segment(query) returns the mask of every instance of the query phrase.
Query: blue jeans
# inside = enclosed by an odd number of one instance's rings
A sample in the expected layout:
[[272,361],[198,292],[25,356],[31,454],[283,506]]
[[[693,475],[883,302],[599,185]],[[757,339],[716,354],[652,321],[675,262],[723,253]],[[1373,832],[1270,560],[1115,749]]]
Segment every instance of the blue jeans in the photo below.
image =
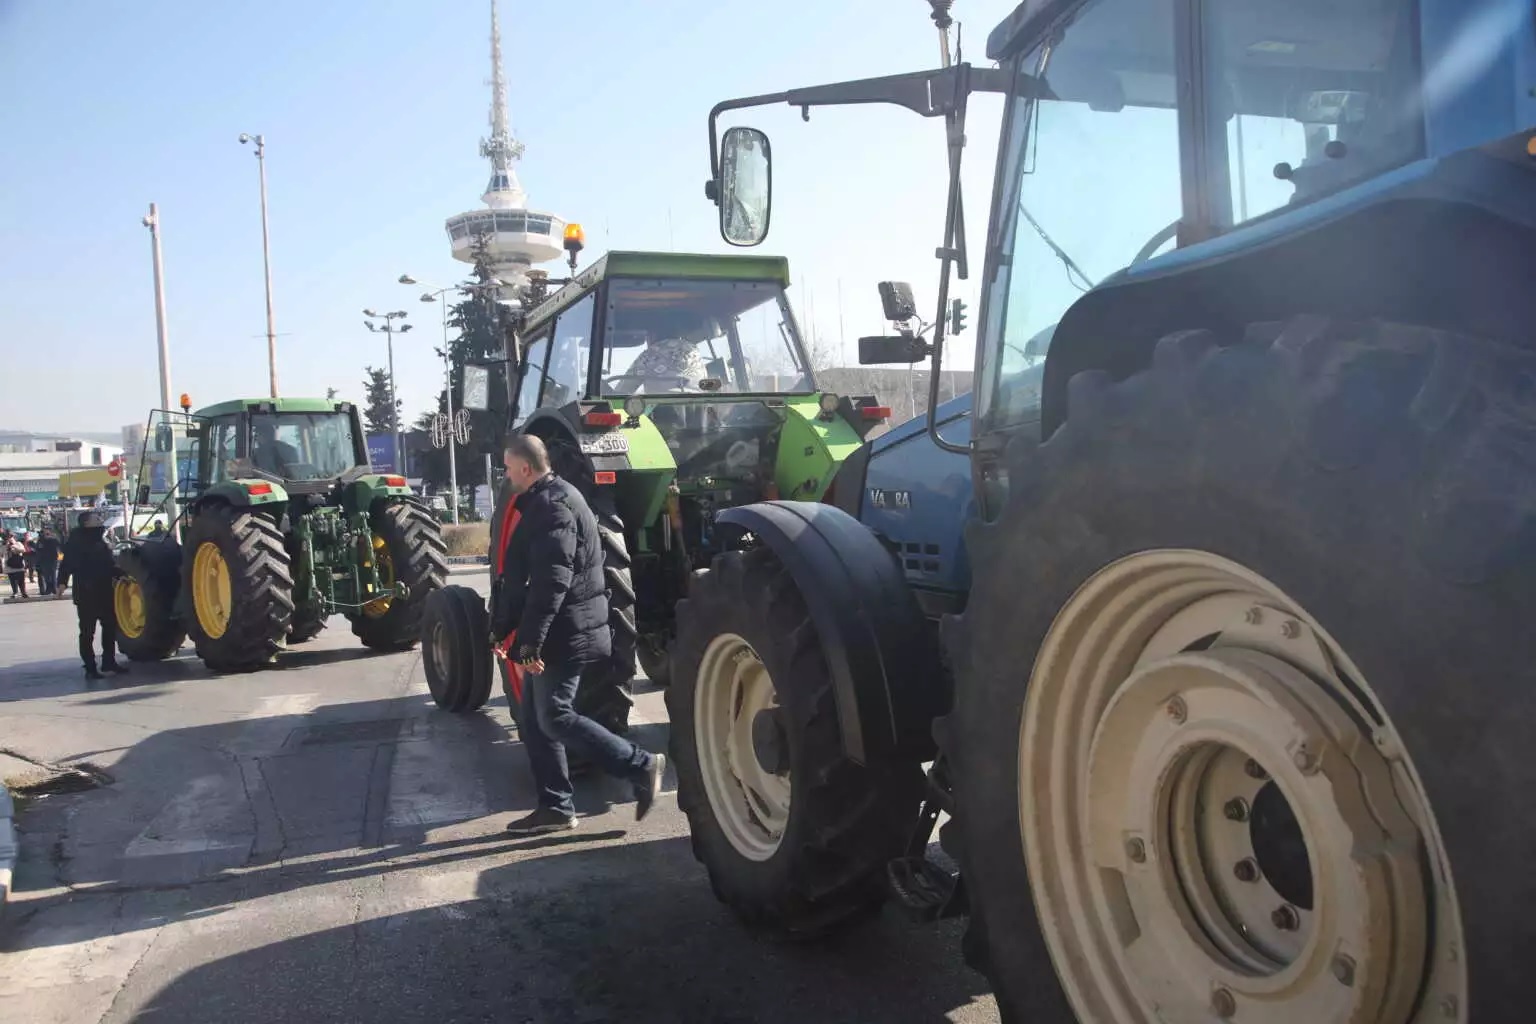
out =
[[638,785],[646,783],[654,755],[635,744],[606,730],[602,725],[577,713],[573,707],[583,666],[577,665],[546,664],[545,673],[524,675],[520,737],[529,758],[541,806],[572,816],[575,812],[565,746],[574,745],[608,775]]

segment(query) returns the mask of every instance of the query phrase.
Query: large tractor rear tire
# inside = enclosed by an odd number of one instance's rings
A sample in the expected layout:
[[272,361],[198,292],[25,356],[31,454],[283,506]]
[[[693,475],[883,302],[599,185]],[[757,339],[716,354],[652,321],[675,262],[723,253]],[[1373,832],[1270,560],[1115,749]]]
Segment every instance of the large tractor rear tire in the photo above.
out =
[[387,585],[398,581],[407,587],[407,596],[403,598],[381,598],[368,604],[350,617],[354,634],[369,648],[385,651],[409,650],[421,639],[424,609],[430,593],[442,587],[448,576],[447,552],[440,525],[421,504],[413,500],[394,499],[375,504],[370,516],[374,554],[383,582]]
[[122,573],[114,585],[114,609],[117,626],[117,648],[130,660],[140,662],[162,661],[174,655],[186,640],[186,631],[176,614],[176,602],[180,548],[164,542],[150,541],[143,545],[155,544],[155,550],[126,549],[117,554],[117,564]]
[[674,679],[666,694],[680,805],[690,821],[693,851],[707,869],[715,895],[749,924],[789,936],[810,937],[837,927],[878,906],[886,896],[885,869],[889,860],[900,855],[916,821],[923,777],[917,764],[858,765],[844,756],[830,668],[804,600],[790,574],[768,549],[722,553],[677,608],[678,634],[673,653]]
[[1536,786],[1536,686],[1536,574],[1536,355],[1480,339],[1389,323],[1338,325],[1310,317],[1260,331],[1224,349],[1208,331],[1163,338],[1151,369],[1117,384],[1095,372],[1070,381],[1068,420],[1044,446],[1015,445],[1008,455],[1009,496],[998,517],[967,538],[975,577],[966,613],[945,630],[958,675],[956,709],[935,730],[955,771],[957,849],[973,906],[966,953],[992,980],[1004,1021],[1050,1024],[1229,1018],[1251,1022],[1450,1021],[1515,1019],[1535,1003],[1535,819],[1525,807]]
[[257,510],[213,503],[198,510],[186,527],[181,580],[190,614],[186,624],[199,656],[211,670],[225,672],[248,671],[268,665],[282,648],[291,625],[293,602],[289,559],[276,523]]
[[469,587],[454,585],[434,590],[428,595],[423,611],[423,668],[433,700],[440,709],[456,713],[476,711],[483,707],[490,695],[492,675],[489,621],[484,601],[478,593]]
[[319,635],[327,626],[327,617],[319,612],[318,608],[297,608],[294,613],[286,643],[291,646],[309,641]]

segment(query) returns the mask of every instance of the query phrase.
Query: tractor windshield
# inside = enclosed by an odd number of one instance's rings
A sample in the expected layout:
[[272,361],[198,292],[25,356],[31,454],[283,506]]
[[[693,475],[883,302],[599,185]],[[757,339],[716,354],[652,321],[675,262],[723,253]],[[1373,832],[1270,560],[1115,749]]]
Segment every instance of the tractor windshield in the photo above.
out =
[[[1039,420],[1041,365],[1057,322],[1081,295],[1112,276],[1176,247],[1180,222],[1205,223],[1216,233],[1314,199],[1414,158],[1420,148],[1412,114],[1416,31],[1409,0],[1343,0],[1335,4],[1235,0],[1201,7],[1201,105],[1188,111],[1189,94],[1179,88],[1175,7],[1169,0],[1091,0],[1041,45],[1012,59],[1011,70],[1040,87],[1014,89],[1005,116],[988,260],[978,417],[992,430]],[[1190,124],[1209,163],[1196,206],[1189,180]]]
[[767,281],[661,280],[623,279],[610,282],[603,351],[602,395],[689,393],[812,393],[816,388],[782,285]]
[[254,413],[251,417],[250,451],[252,464],[262,472],[284,480],[299,481],[332,479],[359,465],[356,440],[350,417],[343,413]]

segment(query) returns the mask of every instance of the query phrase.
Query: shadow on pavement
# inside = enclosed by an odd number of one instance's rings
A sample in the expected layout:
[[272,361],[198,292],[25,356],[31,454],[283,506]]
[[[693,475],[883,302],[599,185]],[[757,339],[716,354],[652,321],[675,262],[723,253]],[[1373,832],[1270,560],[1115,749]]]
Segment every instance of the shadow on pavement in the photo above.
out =
[[475,899],[372,917],[228,955],[194,967],[160,987],[141,978],[140,991],[125,990],[121,1002],[140,1007],[129,1019],[139,1021],[219,1020],[222,1024],[340,1021],[442,1022],[457,1021],[774,1022],[941,1021],[985,996],[984,981],[959,965],[957,923],[921,929],[890,917],[878,918],[832,940],[815,944],[777,944],[753,935],[716,902],[683,837],[622,846],[572,850],[561,855],[497,866],[479,874]]

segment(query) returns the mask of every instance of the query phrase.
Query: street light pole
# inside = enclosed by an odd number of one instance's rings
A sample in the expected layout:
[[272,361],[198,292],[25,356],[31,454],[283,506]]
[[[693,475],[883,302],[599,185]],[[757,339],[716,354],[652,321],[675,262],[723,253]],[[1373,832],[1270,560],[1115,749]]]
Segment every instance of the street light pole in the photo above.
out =
[[[150,202],[148,215],[141,222],[149,229],[152,240],[152,258],[159,364],[160,390],[160,408],[168,413],[172,408],[170,369],[161,241],[160,237],[157,204]],[[170,457],[167,468],[167,518],[173,525],[173,532],[178,518],[176,496],[179,466],[179,450],[176,444],[176,433],[173,428]],[[138,461],[138,471],[141,475],[145,470],[142,458]]]
[[[430,284],[419,281],[408,274],[402,274],[398,280],[400,284],[425,286],[429,289],[421,295],[420,302],[441,302],[443,347],[442,352],[445,365],[445,376],[446,414],[448,418],[448,436],[447,445],[449,454],[450,485],[452,492],[452,519],[454,524],[459,524],[459,494],[457,481],[456,450],[457,439],[453,427],[452,363],[448,340],[447,305],[443,297],[448,292],[472,294],[478,290],[501,288],[504,282],[494,280],[481,284],[468,284],[433,289]],[[488,478],[486,485],[491,485]]]
[[[408,311],[397,311],[379,314],[371,309],[364,309],[365,325],[372,332],[387,334],[388,368],[390,384],[391,423],[394,440],[394,471],[402,475],[407,475],[400,417],[400,403],[398,397],[393,359],[393,333],[407,333],[413,326],[405,323],[396,328],[394,321],[408,316]],[[383,319],[385,323],[381,329],[374,323],[373,319]]]
[[266,309],[266,332],[268,348],[270,387],[271,398],[277,399],[278,395],[275,355],[275,333],[267,204],[267,189],[264,158],[264,136],[260,134],[252,135],[242,133],[238,140],[243,144],[254,142],[255,153],[258,163],[259,175]]

